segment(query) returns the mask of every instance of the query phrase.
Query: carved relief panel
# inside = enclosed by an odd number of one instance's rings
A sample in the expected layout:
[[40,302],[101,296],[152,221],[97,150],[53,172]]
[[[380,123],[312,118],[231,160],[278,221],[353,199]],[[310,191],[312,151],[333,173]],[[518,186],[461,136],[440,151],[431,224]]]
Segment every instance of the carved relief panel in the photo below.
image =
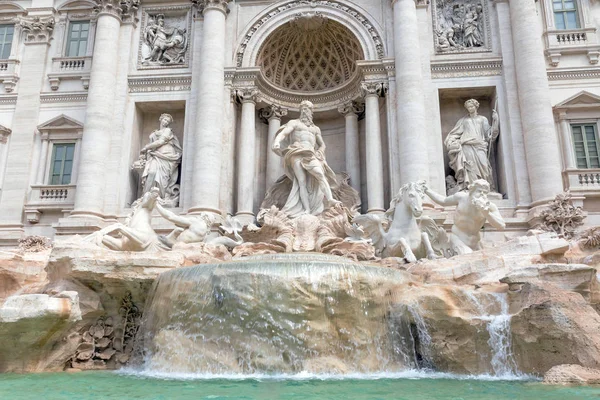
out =
[[437,54],[446,54],[480,52],[491,51],[491,39],[488,4],[486,0],[433,0],[433,6],[432,10],[433,14],[434,44]]
[[138,58],[138,69],[175,68],[188,67],[191,53],[190,35],[191,31],[191,10],[189,6],[166,6],[164,7],[147,7],[142,10],[142,22]]

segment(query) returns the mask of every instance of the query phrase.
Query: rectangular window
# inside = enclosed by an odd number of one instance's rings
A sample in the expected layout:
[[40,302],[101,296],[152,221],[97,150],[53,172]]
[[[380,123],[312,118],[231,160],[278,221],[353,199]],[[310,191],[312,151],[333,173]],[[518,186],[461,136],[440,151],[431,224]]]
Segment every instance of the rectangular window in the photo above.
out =
[[63,185],[70,184],[72,172],[75,147],[75,143],[57,143],[53,144],[50,173],[49,185]]
[[596,124],[583,124],[579,125],[571,125],[571,128],[573,136],[573,143],[574,143],[577,168],[581,169],[594,168],[600,168],[600,151]]
[[576,0],[553,0],[553,8],[556,28],[561,30],[572,29],[579,29],[579,22],[577,9],[576,4]]
[[14,25],[0,25],[0,59],[8,59],[10,56],[12,44],[14,33]]
[[69,27],[67,40],[66,57],[81,57],[86,55],[89,33],[90,24],[89,21],[71,21]]

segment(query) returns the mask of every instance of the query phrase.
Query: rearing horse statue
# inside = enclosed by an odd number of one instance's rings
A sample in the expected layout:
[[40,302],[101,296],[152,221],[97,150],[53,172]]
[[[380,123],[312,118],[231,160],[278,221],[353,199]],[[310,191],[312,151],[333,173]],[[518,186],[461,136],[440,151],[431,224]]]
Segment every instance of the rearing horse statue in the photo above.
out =
[[392,200],[389,208],[384,215],[384,221],[380,216],[375,214],[361,215],[354,218],[352,222],[361,225],[372,240],[377,254],[384,258],[389,257],[403,257],[411,264],[422,258],[436,259],[441,252],[432,246],[432,242],[437,245],[447,240],[446,232],[441,228],[429,217],[422,217],[425,181],[407,183],[402,186],[397,194]]

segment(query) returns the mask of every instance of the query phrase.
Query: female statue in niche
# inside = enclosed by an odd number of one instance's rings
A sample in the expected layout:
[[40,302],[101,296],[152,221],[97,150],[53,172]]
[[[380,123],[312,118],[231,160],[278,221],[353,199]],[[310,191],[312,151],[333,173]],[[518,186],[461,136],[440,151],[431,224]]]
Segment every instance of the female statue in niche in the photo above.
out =
[[454,170],[456,182],[460,190],[465,190],[471,184],[479,179],[486,180],[493,188],[492,168],[490,162],[490,146],[497,137],[499,132],[497,111],[493,110],[491,127],[486,117],[478,115],[479,102],[473,98],[463,104],[470,114],[460,119],[449,133],[444,142],[448,152],[450,167]]
[[140,159],[133,164],[134,169],[143,169],[141,181],[142,187],[142,194],[149,192],[153,188],[158,188],[162,204],[168,207],[177,207],[179,200],[179,186],[177,183],[179,172],[178,168],[180,164],[182,155],[182,149],[178,140],[170,127],[173,120],[171,114],[162,114],[159,118],[160,128],[150,133],[150,142],[140,150]]

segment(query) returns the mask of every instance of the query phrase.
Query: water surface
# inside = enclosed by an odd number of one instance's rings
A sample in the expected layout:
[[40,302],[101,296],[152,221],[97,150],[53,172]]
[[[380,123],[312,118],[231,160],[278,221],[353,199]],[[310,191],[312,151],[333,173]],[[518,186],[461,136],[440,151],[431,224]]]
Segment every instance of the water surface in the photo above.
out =
[[386,399],[431,400],[445,399],[458,400],[516,399],[523,400],[567,400],[600,399],[600,388],[588,387],[563,387],[547,386],[535,381],[514,380],[510,381],[481,377],[477,379],[439,374],[407,373],[395,375],[354,376],[349,378],[331,377],[318,377],[313,375],[236,377],[194,376],[181,376],[169,379],[130,373],[98,372],[82,372],[73,374],[63,373],[29,374],[0,374],[0,399],[21,400],[64,400],[143,399],[147,400],[248,399],[270,400],[279,399],[318,399],[369,400]]

